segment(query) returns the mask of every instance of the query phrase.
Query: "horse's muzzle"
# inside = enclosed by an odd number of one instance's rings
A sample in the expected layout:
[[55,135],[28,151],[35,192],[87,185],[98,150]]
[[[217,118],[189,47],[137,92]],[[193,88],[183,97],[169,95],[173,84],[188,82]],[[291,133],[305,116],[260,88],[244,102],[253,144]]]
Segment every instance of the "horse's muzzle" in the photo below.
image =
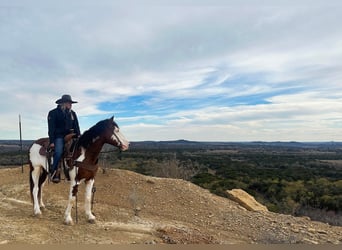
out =
[[120,147],[121,151],[125,151],[129,149],[129,144],[125,145],[126,144],[121,144]]

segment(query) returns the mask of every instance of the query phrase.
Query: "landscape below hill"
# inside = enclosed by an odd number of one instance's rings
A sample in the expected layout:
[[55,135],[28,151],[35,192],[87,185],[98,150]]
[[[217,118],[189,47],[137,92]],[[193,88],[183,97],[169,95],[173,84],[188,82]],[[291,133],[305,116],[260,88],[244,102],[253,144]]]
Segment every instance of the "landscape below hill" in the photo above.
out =
[[[130,228],[136,226],[141,229],[135,229],[134,234],[139,234],[143,238],[133,240],[129,237],[123,242],[180,243],[239,243],[320,243],[324,242],[341,243],[341,235],[334,230],[341,231],[342,219],[342,143],[338,142],[199,142],[180,140],[176,141],[160,141],[132,142],[129,150],[122,153],[108,145],[104,147],[99,159],[100,170],[96,179],[95,212],[99,219],[95,227],[81,220],[75,227],[98,230],[97,226],[109,220],[113,224],[104,231],[130,232]],[[1,178],[8,184],[1,186],[0,193],[2,197],[1,209],[5,209],[4,214],[9,214],[7,210],[19,211],[24,218],[12,218],[30,224],[41,221],[62,231],[66,228],[62,223],[68,187],[67,183],[63,182],[57,185],[47,184],[46,198],[48,199],[46,211],[41,218],[32,218],[28,189],[27,149],[33,141],[24,141],[21,149],[19,141],[3,140],[0,143],[0,171],[5,177]],[[227,191],[236,188],[244,190],[268,208],[269,212],[252,212],[246,211],[236,203],[230,200]],[[99,207],[113,208],[112,212],[104,216],[108,211],[98,211]],[[73,238],[67,242],[80,241],[80,237],[70,232]],[[59,242],[56,238],[42,240],[42,242]],[[214,203],[230,209],[215,208]],[[157,223],[165,218],[165,227]],[[4,235],[3,242],[13,242]],[[100,198],[105,192],[109,192],[107,198]],[[149,225],[148,229],[142,226],[145,222]],[[121,242],[112,238],[108,242]],[[203,212],[212,205],[208,213]],[[269,225],[264,230],[262,224]],[[153,208],[146,209],[149,203]],[[4,234],[11,232],[4,229]],[[5,219],[3,225],[8,226]]]
[[[25,165],[22,171],[20,166],[0,169],[0,176],[2,183],[0,189],[0,244],[24,243],[37,244],[158,244],[272,244],[277,243],[292,244],[296,243],[305,244],[342,243],[342,228],[338,226],[332,226],[325,223],[313,221],[306,217],[298,217],[270,212],[256,212],[248,211],[233,201],[213,194],[206,190],[185,180],[168,178],[160,178],[142,175],[128,170],[100,168],[96,178],[96,191],[94,197],[93,210],[97,217],[97,222],[91,225],[86,221],[83,211],[83,186],[79,189],[78,214],[78,223],[72,226],[63,225],[63,216],[67,201],[69,184],[66,180],[58,184],[46,183],[44,197],[46,207],[40,217],[34,217],[30,199],[28,179],[29,167]],[[75,208],[72,213],[75,220]]]

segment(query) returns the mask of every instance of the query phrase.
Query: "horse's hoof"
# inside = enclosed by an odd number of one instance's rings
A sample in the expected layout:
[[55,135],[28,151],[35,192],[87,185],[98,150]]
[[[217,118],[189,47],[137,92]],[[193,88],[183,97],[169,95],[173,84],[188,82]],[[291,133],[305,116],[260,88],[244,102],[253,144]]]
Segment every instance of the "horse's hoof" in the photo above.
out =
[[32,215],[36,218],[41,218],[42,217],[42,213],[36,213]]
[[74,225],[73,221],[64,221],[64,224],[70,226]]
[[33,215],[33,216],[38,218],[42,216],[42,213],[40,209],[38,210],[34,210]]
[[88,219],[88,223],[93,224],[97,223],[96,222],[96,220],[94,219]]

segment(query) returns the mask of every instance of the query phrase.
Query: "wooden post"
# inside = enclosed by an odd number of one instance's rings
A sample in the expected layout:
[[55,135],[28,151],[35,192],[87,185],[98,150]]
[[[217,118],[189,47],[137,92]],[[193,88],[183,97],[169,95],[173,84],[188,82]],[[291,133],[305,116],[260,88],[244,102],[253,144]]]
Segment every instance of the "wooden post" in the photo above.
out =
[[22,174],[23,172],[23,159],[22,150],[23,152],[22,137],[21,122],[21,116],[19,113],[19,129],[20,139],[20,143],[19,147],[20,145],[20,150],[21,164]]

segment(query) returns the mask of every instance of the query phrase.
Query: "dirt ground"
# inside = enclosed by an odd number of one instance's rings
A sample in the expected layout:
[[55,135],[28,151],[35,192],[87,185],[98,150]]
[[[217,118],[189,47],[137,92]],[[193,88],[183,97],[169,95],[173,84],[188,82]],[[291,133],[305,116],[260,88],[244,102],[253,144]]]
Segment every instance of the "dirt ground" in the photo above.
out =
[[[46,183],[44,188],[43,197],[46,206],[41,217],[33,217],[33,209],[29,192],[29,167],[24,165],[24,173],[21,172],[21,167],[0,169],[0,244],[24,243],[29,244],[85,244],[90,243],[103,244],[231,244],[246,243],[250,244],[259,243],[293,243],[316,244],[327,243],[342,244],[342,228],[312,221],[307,218],[300,218],[268,212],[253,212],[247,211],[236,203],[228,199],[216,196],[197,186],[185,180],[148,177],[130,171],[113,169],[104,169],[100,168],[95,181],[96,191],[94,197],[93,210],[97,218],[96,224],[89,224],[86,219],[83,207],[84,185],[80,185],[78,199],[78,222],[71,226],[63,225],[63,217],[68,197],[69,183],[63,180],[60,184]],[[73,219],[76,220],[75,207],[73,211]]]

